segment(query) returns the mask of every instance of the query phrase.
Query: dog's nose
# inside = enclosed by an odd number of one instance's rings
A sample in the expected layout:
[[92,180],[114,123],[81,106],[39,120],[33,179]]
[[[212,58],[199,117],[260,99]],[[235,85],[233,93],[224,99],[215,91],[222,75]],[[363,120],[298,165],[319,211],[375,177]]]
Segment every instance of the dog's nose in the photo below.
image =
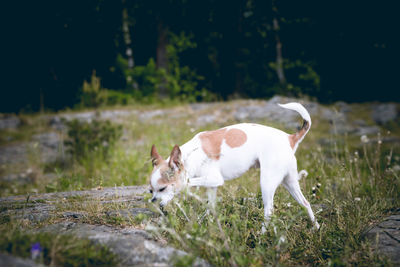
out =
[[155,202],[157,200],[154,196],[151,200],[151,202]]

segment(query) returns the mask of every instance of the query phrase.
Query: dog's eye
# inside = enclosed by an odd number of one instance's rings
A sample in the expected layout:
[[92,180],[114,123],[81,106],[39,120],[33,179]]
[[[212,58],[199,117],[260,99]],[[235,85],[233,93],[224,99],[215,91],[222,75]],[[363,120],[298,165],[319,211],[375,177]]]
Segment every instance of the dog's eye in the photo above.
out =
[[151,189],[149,191],[151,195],[153,192],[153,190]]
[[165,187],[162,188],[158,191],[161,192],[165,190],[167,188]]

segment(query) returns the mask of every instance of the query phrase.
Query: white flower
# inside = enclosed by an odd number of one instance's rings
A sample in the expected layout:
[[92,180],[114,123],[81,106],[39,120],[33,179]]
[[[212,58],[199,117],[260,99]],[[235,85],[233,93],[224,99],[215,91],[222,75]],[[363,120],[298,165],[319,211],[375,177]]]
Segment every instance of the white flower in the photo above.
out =
[[362,143],[368,143],[369,141],[368,137],[366,135],[362,135],[361,138],[360,137]]
[[357,197],[356,197],[355,196],[354,201],[358,201],[356,202],[361,201],[361,198]]

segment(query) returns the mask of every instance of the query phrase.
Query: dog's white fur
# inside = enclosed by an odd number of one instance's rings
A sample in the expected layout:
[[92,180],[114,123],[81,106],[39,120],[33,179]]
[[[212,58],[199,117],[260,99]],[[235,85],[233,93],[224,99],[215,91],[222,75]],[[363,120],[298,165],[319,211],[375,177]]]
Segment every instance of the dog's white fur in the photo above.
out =
[[[241,130],[246,136],[245,142],[239,146],[234,147],[227,145],[227,141],[223,139],[218,157],[212,157],[204,151],[202,144],[201,133],[196,134],[190,141],[179,147],[175,146],[169,158],[164,163],[153,145],[151,153],[154,165],[150,183],[153,196],[152,200],[161,199],[160,205],[164,206],[172,199],[174,195],[186,186],[203,186],[209,188],[208,193],[209,200],[214,206],[217,187],[223,185],[225,180],[229,180],[239,177],[255,164],[260,166],[260,180],[264,209],[264,216],[267,223],[273,211],[273,201],[275,190],[282,183],[298,203],[307,209],[309,216],[315,227],[319,227],[309,203],[302,193],[298,182],[301,177],[306,175],[303,171],[298,174],[295,152],[299,144],[307,133],[311,125],[311,118],[306,109],[300,103],[289,103],[284,105],[279,104],[281,107],[297,111],[304,120],[303,132],[290,135],[280,130],[262,125],[250,123],[243,123],[225,127],[226,131],[233,129]],[[295,141],[289,139],[297,134]]]

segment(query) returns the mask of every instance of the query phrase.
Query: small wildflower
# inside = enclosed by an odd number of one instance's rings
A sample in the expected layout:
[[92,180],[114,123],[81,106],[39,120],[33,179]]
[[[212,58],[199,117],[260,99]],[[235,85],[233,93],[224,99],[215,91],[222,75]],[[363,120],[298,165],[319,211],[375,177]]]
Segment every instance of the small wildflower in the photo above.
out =
[[32,260],[36,260],[39,257],[42,250],[42,247],[41,247],[39,242],[35,242],[37,243],[32,244],[31,249],[31,256]]
[[290,202],[286,204],[288,208],[289,207],[290,208],[291,207],[291,203]]
[[369,142],[369,138],[365,135],[362,135],[361,138],[361,142],[364,143],[368,143]]
[[321,183],[317,183],[316,187],[317,185],[317,188],[320,188],[322,186]]
[[313,192],[312,197],[316,197],[316,193],[314,193]]
[[358,202],[361,201],[361,198],[357,197],[355,197],[354,200]]
[[316,187],[314,187],[316,186],[312,187],[312,191],[315,192],[316,191]]
[[378,140],[378,143],[379,145],[382,144],[382,140]]

